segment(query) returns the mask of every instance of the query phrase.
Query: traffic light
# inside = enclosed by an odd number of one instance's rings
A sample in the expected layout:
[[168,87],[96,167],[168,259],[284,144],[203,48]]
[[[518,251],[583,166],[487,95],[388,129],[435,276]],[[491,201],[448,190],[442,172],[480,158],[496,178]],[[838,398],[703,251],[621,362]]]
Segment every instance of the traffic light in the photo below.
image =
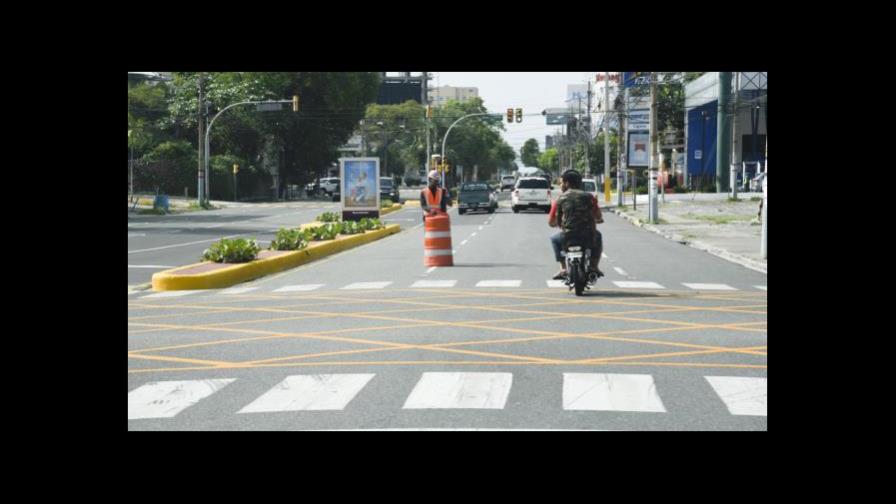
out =
[[292,99],[292,108],[293,112],[299,112],[299,97],[298,95],[294,95]]
[[432,115],[433,109],[431,105],[429,106],[427,106],[426,113],[426,118],[432,118]]
[[522,112],[522,108],[517,108],[516,111],[516,122],[520,123],[522,120],[523,113]]
[[512,108],[508,108],[507,111],[507,122],[512,124],[514,115],[513,110]]

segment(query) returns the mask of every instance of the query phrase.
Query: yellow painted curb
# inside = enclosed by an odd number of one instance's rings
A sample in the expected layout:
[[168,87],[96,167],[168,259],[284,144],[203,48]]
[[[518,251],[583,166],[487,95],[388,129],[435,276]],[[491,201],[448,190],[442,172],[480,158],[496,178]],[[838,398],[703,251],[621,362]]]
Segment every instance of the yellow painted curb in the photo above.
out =
[[392,207],[385,208],[380,210],[380,216],[382,216],[395,211],[399,210],[403,208],[403,205],[398,203],[394,203]]
[[336,239],[319,242],[311,242],[307,248],[299,251],[290,251],[275,257],[260,259],[247,263],[234,264],[217,270],[194,274],[179,274],[177,272],[208,263],[197,263],[156,273],[152,278],[152,287],[154,291],[214,289],[223,288],[285,270],[349,249],[371,242],[401,231],[400,225],[394,224],[382,229],[355,235],[339,235]]

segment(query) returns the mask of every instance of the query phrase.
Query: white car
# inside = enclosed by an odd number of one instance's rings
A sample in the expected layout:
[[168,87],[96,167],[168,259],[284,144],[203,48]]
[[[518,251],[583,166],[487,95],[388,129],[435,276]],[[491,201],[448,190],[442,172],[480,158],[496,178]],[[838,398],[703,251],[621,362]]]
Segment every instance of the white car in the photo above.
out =
[[546,214],[550,212],[552,202],[551,193],[551,185],[544,177],[524,177],[517,180],[511,195],[511,207],[514,213],[518,213],[521,209],[542,209]]
[[597,193],[598,189],[598,185],[596,179],[583,179],[582,184],[582,190],[591,194],[596,197],[599,195]]
[[516,181],[516,178],[513,176],[503,176],[501,179],[500,190],[502,191],[505,189],[513,189]]
[[339,186],[340,179],[337,177],[330,177],[326,178],[320,178],[319,182],[321,190],[330,195],[331,195],[338,190]]

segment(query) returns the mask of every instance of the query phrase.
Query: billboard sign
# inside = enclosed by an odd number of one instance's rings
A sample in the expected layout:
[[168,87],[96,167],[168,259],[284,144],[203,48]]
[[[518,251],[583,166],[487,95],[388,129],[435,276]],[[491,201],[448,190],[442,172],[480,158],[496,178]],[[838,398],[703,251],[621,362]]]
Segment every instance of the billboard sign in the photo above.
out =
[[649,160],[648,155],[649,137],[649,133],[637,133],[633,132],[628,134],[628,157],[628,166],[632,167],[636,166],[641,167],[647,167]]
[[380,198],[379,177],[380,171],[379,158],[340,158],[340,192],[343,220],[357,220],[364,217],[379,217]]

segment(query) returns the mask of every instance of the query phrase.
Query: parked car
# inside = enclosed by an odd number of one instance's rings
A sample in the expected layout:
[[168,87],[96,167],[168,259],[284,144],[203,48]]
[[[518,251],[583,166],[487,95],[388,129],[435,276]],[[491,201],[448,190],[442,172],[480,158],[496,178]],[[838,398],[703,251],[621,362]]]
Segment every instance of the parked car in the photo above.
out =
[[497,200],[494,194],[494,189],[485,182],[468,182],[461,185],[459,189],[458,202],[458,212],[462,215],[469,211],[484,210],[489,213],[493,213],[497,207]]
[[399,203],[400,196],[399,195],[399,188],[395,186],[393,177],[380,177],[380,199],[390,199],[394,203]]
[[511,207],[514,213],[518,213],[521,209],[542,209],[546,214],[550,212],[552,202],[551,195],[551,185],[544,177],[523,177],[518,180],[511,195]]
[[513,189],[517,179],[513,176],[502,176],[501,181],[500,190],[502,191],[506,189]]
[[331,195],[339,189],[340,178],[336,177],[327,177],[325,178],[320,178],[319,183],[321,190],[325,193]]

